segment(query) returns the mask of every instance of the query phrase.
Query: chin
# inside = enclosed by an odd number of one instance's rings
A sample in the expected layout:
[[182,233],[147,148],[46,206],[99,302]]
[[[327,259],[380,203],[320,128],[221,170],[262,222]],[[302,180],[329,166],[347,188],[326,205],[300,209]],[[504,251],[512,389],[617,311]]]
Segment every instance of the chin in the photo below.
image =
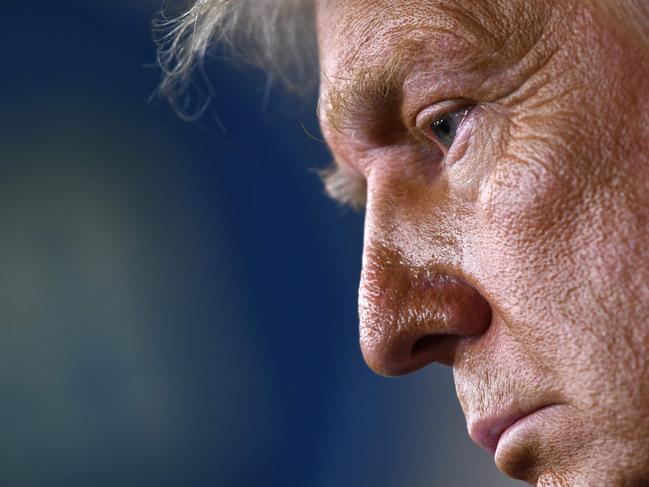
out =
[[495,463],[502,472],[513,478],[525,481],[532,484],[538,484],[541,478],[553,478],[555,483],[542,485],[564,485],[556,483],[557,479],[562,478],[558,473],[568,471],[574,464],[574,454],[580,451],[579,444],[583,439],[582,428],[575,427],[574,410],[568,405],[559,405],[544,409],[528,417],[509,428],[501,435],[494,456]]
[[623,471],[619,465],[609,465],[587,471],[567,472],[558,472],[550,471],[541,473],[536,480],[530,483],[539,487],[592,487],[596,486],[617,487],[649,487],[649,477],[644,473]]
[[559,405],[540,411],[505,431],[500,438],[494,457],[497,467],[508,476],[541,487],[649,487],[649,432],[642,422],[613,421],[605,417],[598,420],[593,415],[587,421],[579,409],[569,405]]

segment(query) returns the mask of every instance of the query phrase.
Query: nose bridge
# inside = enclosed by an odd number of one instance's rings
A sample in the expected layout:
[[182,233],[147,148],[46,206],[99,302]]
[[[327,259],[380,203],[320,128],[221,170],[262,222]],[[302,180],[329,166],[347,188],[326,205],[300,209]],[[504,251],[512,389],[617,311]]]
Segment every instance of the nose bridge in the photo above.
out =
[[453,235],[443,216],[451,214],[451,209],[442,205],[429,207],[424,216],[419,217],[401,201],[380,202],[372,199],[371,192],[368,200],[362,274],[359,295],[360,341],[365,360],[372,369],[383,375],[398,375],[415,370],[433,361],[452,365],[457,346],[462,338],[482,334],[488,327],[491,320],[490,306],[480,294],[464,280],[456,256],[462,252],[459,244],[463,239]]

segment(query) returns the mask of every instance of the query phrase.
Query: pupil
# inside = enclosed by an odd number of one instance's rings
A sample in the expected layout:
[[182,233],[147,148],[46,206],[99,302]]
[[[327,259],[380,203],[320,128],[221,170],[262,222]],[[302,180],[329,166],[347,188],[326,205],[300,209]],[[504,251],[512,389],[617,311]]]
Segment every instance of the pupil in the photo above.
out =
[[431,124],[431,130],[433,134],[441,144],[448,148],[452,145],[456,136],[458,129],[464,120],[471,108],[465,108],[450,114],[436,121]]
[[457,128],[455,125],[455,118],[451,115],[437,121],[433,123],[432,129],[434,134],[443,145],[450,147],[454,140]]
[[445,119],[440,122],[438,129],[439,133],[446,136],[450,135],[451,131],[450,121],[449,123],[448,119]]

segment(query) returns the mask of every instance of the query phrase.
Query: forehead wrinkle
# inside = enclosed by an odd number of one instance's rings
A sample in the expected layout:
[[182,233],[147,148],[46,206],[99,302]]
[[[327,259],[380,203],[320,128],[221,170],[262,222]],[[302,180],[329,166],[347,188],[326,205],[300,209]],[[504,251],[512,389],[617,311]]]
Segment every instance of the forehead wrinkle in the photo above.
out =
[[[433,75],[437,72],[468,72],[484,68],[490,59],[485,54],[478,52],[478,48],[471,47],[454,32],[441,29],[433,31],[424,31],[420,30],[415,35],[399,41],[391,48],[387,58],[378,56],[374,63],[366,62],[362,64],[350,65],[344,70],[342,75],[323,75],[327,90],[322,93],[320,109],[326,123],[334,129],[344,132],[354,128],[359,123],[372,123],[376,117],[398,116],[408,80],[419,74]],[[439,55],[429,49],[430,42],[437,39],[441,45],[454,45],[448,49],[453,52],[453,56]]]
[[[354,124],[371,122],[377,111],[385,115],[389,111],[398,110],[404,84],[416,64],[425,65],[429,73],[435,69],[468,71],[481,68],[493,58],[493,54],[503,50],[512,34],[513,25],[506,19],[516,13],[516,7],[492,6],[490,2],[472,2],[471,8],[461,2],[439,2],[430,4],[430,9],[413,13],[406,3],[398,7],[384,5],[379,9],[361,8],[342,25],[337,37],[348,40],[343,46],[355,45],[343,50],[340,62],[335,67],[336,74],[323,73],[323,80],[329,89],[323,95],[322,114],[327,124],[339,131],[353,130]],[[496,10],[508,9],[507,15]]]
[[500,36],[502,38],[502,25],[498,25],[501,19],[491,8],[489,3],[474,2],[470,9],[463,5],[462,2],[445,2],[438,5],[436,9],[441,19],[445,21],[440,27],[445,24],[444,30],[457,31],[461,31],[466,40],[475,45],[482,44],[491,47],[498,45]]
[[336,37],[350,42],[342,42],[341,57],[331,73],[323,72],[323,86],[327,87],[326,92],[322,91],[319,107],[326,123],[335,130],[344,131],[351,129],[355,122],[364,123],[370,121],[376,109],[388,103],[397,104],[406,67],[410,46],[402,42],[390,49],[389,58],[386,63],[384,50],[377,48],[379,39],[383,40],[391,33],[386,31],[386,11],[391,10],[388,4],[375,0],[357,6],[346,15],[341,16],[344,20]]
[[343,54],[342,66],[352,66],[367,63],[368,53],[371,59],[384,57],[384,53],[376,49],[377,45],[388,44],[395,39],[399,40],[408,37],[416,38],[418,34],[424,33],[439,38],[443,33],[453,38],[461,38],[464,44],[482,48],[493,49],[503,44],[508,37],[505,33],[515,28],[511,21],[516,22],[525,11],[524,3],[517,9],[515,4],[498,5],[502,2],[472,0],[468,6],[466,1],[439,1],[430,3],[427,9],[409,7],[410,2],[404,2],[396,6],[392,2],[381,3],[381,7],[372,15],[368,8],[364,9],[345,23],[340,36],[346,40],[355,39],[354,45]]

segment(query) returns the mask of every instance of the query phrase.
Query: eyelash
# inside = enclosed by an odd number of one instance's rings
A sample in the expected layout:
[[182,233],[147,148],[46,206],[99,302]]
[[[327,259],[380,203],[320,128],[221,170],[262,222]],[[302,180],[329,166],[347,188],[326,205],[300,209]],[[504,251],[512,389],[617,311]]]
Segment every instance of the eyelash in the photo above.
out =
[[[333,163],[330,167],[320,172],[320,176],[325,188],[325,192],[334,200],[344,206],[350,207],[355,210],[359,210],[365,207],[367,191],[366,181],[362,176],[342,166]],[[416,131],[419,138],[424,138],[429,148],[434,149],[435,157],[443,158],[451,147],[445,148],[429,130],[437,122],[445,119],[456,113],[465,111],[457,128],[458,132],[477,105],[466,103],[462,105],[455,103],[447,106],[445,110],[436,109],[435,111],[427,110],[419,114],[416,119]]]
[[442,152],[447,153],[453,145],[446,146],[434,133],[432,128],[436,123],[440,123],[447,119],[453,115],[463,112],[459,123],[456,130],[455,135],[459,134],[462,127],[476,105],[466,103],[461,105],[456,102],[451,105],[450,103],[443,107],[434,109],[430,111],[426,110],[418,115],[416,120],[417,132],[429,142],[433,142]]

